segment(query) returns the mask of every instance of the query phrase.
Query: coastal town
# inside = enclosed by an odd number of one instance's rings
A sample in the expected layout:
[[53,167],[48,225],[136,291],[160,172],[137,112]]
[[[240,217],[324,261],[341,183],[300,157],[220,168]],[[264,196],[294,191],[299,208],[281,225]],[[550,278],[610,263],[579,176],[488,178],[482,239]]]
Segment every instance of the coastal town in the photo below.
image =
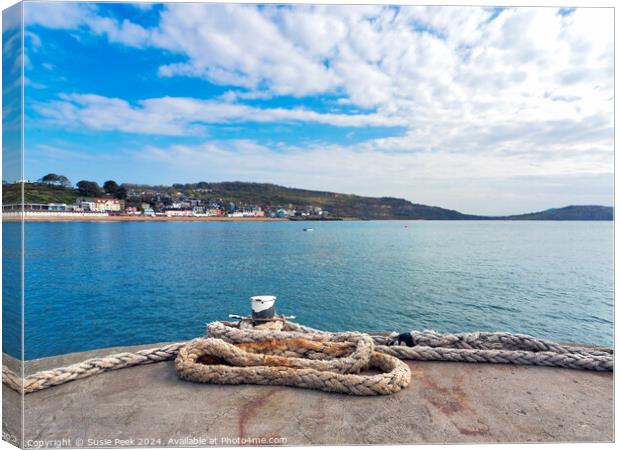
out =
[[[110,179],[100,188],[96,182],[88,181],[79,181],[74,189],[77,194],[73,202],[34,202],[29,198],[25,198],[24,203],[3,203],[3,216],[19,215],[24,214],[28,217],[89,218],[107,217],[144,218],[202,218],[225,219],[336,220],[328,212],[319,206],[284,204],[262,204],[232,201],[213,195],[207,187],[197,187],[192,191],[194,195],[169,187],[154,188],[129,185],[119,185]],[[13,183],[3,182],[3,188],[15,187],[53,189],[74,190],[67,178],[61,175],[49,174],[34,182],[27,180],[18,180]]]
[[412,202],[406,199],[390,197],[368,197],[351,194],[303,189],[267,183],[232,181],[218,182],[175,183],[171,185],[154,185],[119,183],[109,179],[101,186],[95,181],[81,180],[73,185],[66,176],[50,173],[35,181],[26,180],[2,181],[3,217],[9,220],[105,220],[127,221],[132,220],[234,221],[243,220],[252,221],[312,220],[327,221],[350,220],[599,220],[612,221],[614,216],[613,207],[601,205],[573,205],[507,216],[484,216],[467,214],[454,210]]

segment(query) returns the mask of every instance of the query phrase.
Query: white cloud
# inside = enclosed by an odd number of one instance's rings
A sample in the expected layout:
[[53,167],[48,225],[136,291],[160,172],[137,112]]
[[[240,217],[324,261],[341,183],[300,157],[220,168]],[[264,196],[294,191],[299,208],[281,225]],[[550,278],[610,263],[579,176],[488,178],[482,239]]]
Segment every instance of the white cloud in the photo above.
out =
[[37,2],[35,3],[25,3],[24,10],[24,21],[27,28],[36,25],[49,28],[75,30],[83,28],[98,35],[106,36],[109,41],[135,47],[140,47],[148,44],[150,37],[150,31],[127,20],[119,21],[109,17],[104,17],[97,14],[97,8],[95,4],[71,2]]
[[[442,151],[428,152],[394,152],[379,150],[377,142],[351,146],[322,146],[300,147],[281,145],[267,146],[246,140],[212,141],[202,145],[176,145],[169,147],[146,147],[133,155],[141,161],[160,165],[193,180],[238,180],[279,183],[283,185],[323,190],[328,186],[333,191],[375,196],[384,195],[413,199],[417,202],[439,205],[467,212],[491,214],[524,212],[529,209],[563,205],[587,198],[584,202],[610,203],[610,197],[606,191],[614,176],[603,168],[609,163],[607,154],[599,154],[603,167],[585,154],[567,154],[554,160],[529,158],[519,154],[467,154]],[[551,197],[538,196],[537,188],[553,192]]]
[[230,84],[251,89],[259,89],[266,84],[269,91],[278,94],[295,95],[327,92],[335,86],[332,73],[321,63],[299,49],[283,35],[277,25],[253,6],[218,4],[205,8],[203,4],[188,4],[181,8],[171,4],[162,14],[159,28],[153,34],[151,44],[158,47],[184,55],[188,58],[186,62],[167,65],[160,68],[160,74],[164,76],[182,75],[203,77],[221,84]]
[[107,36],[109,41],[115,43],[120,43],[132,47],[141,47],[148,43],[150,36],[150,32],[142,27],[133,23],[126,19],[119,23],[114,19],[102,17],[96,17],[88,19],[88,25],[93,32]]
[[105,131],[119,131],[131,133],[163,135],[197,135],[204,134],[204,124],[249,123],[276,123],[311,122],[341,127],[394,126],[406,124],[401,118],[385,116],[380,114],[344,114],[322,113],[300,108],[259,108],[236,103],[186,98],[163,97],[142,100],[133,105],[121,98],[112,98],[91,94],[64,94],[56,101],[33,104],[33,108],[40,117],[49,123],[65,127],[86,128]]
[[[398,183],[406,183],[413,177],[432,178],[449,180],[484,177],[491,175],[495,177],[531,176],[589,174],[610,174],[609,165],[613,155],[609,155],[604,148],[555,145],[545,152],[525,154],[508,149],[482,154],[442,150],[432,151],[421,149],[417,151],[399,151],[399,139],[377,139],[354,145],[312,145],[303,147],[279,143],[268,146],[248,140],[238,139],[225,141],[213,141],[200,145],[175,145],[164,148],[148,147],[136,154],[145,157],[150,157],[186,168],[190,165],[199,168],[202,161],[207,165],[218,164],[218,154],[223,168],[245,169],[270,174],[283,171],[293,174],[295,179],[302,173],[318,176],[325,174],[335,177],[339,173],[341,178],[355,179],[368,185],[369,174],[376,174],[382,181],[396,177]],[[563,153],[558,152],[559,147],[567,149]],[[550,158],[547,153],[559,155]]]
[[33,150],[37,156],[44,156],[53,160],[65,161],[68,159],[75,161],[94,161],[101,160],[102,156],[105,159],[109,159],[112,155],[99,155],[91,154],[81,151],[70,151],[55,145],[39,144]]
[[135,1],[135,0],[131,2],[131,6],[138,9],[142,11],[148,11],[152,9],[157,4],[155,3],[144,1]]
[[157,47],[186,57],[185,61],[159,67],[160,75],[168,77],[180,75],[206,78],[216,83],[250,89],[250,96],[334,94],[343,96],[342,102],[407,117],[414,127],[418,117],[429,116],[440,122],[445,113],[468,120],[474,115],[490,120],[534,111],[538,119],[555,118],[558,109],[551,99],[572,96],[578,101],[569,108],[592,114],[592,108],[600,110],[613,94],[613,15],[611,9],[581,8],[566,16],[559,15],[556,8],[517,8],[504,10],[496,17],[491,9],[471,7],[400,7],[312,6],[300,5],[289,7],[213,4],[168,4],[161,13],[158,27],[147,28],[129,21],[97,16],[91,4],[49,3],[29,7],[27,22],[62,28],[86,27],[111,41],[131,46]]
[[86,24],[88,20],[96,17],[96,10],[94,6],[86,3],[64,2],[42,2],[30,3],[28,2],[24,4],[24,22],[27,27],[33,25],[41,25],[49,28],[72,29],[76,29]]

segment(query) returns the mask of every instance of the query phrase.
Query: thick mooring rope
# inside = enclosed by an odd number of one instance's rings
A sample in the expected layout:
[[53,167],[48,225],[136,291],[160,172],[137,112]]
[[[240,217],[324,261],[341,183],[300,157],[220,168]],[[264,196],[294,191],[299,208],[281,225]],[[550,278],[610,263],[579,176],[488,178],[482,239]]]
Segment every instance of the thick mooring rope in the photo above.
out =
[[[597,349],[593,350],[572,346],[567,346],[535,338],[527,335],[506,333],[481,333],[441,334],[431,331],[413,331],[404,335],[395,335],[388,338],[384,336],[371,336],[376,344],[376,351],[405,360],[514,364],[519,365],[533,365],[602,371],[613,371],[613,351],[609,349]],[[282,331],[241,329],[224,322],[215,322],[208,325],[208,335],[236,343],[270,340],[303,338],[310,336],[331,336],[341,334],[321,331],[289,322],[284,323]]]
[[[251,328],[247,326],[224,322],[214,322],[208,325],[208,339],[202,338],[134,352],[121,353],[99,358],[94,358],[69,366],[38,372],[22,378],[3,365],[2,383],[19,392],[30,393],[108,371],[170,360],[177,358],[176,366],[179,377],[193,381],[233,384],[247,383],[292,385],[360,395],[372,395],[396,392],[409,384],[408,367],[399,360],[473,362],[547,366],[600,371],[613,371],[613,350],[606,348],[592,349],[562,345],[525,335],[506,333],[477,333],[441,334],[430,331],[404,333],[390,336],[371,336],[361,333],[331,333],[284,321],[281,330]],[[360,371],[369,368],[379,369],[380,375],[359,375]]]
[[[396,393],[409,384],[411,375],[409,367],[397,358],[374,351],[374,344],[370,336],[362,334],[334,335],[334,339],[325,340],[323,335],[318,340],[316,335],[302,338],[232,344],[220,339],[210,338],[197,341],[180,349],[175,365],[179,377],[189,381],[220,384],[251,384],[292,386],[355,395],[384,395]],[[357,373],[366,369],[377,369],[380,373],[376,375],[363,375]]]
[[63,367],[37,372],[31,375],[22,378],[3,365],[2,379],[3,383],[12,389],[19,392],[30,393],[66,383],[71,381],[88,377],[105,372],[130,367],[155,363],[174,359],[177,355],[180,348],[188,344],[188,342],[179,342],[160,347],[131,352],[119,353],[100,358],[92,358],[79,363]]

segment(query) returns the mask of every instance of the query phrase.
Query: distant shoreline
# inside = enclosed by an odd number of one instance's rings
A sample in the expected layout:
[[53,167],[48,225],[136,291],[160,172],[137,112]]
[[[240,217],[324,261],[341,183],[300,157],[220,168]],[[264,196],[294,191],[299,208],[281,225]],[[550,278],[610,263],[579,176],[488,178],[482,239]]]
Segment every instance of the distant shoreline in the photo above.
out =
[[[95,215],[89,216],[86,215],[82,216],[27,216],[23,217],[25,222],[272,222],[289,221],[285,218],[249,217],[196,217],[190,216],[186,217],[180,216],[157,216],[153,217],[143,216],[113,216]],[[2,221],[21,221],[22,217],[12,216],[3,216]]]
[[[325,220],[566,220],[614,220],[614,208],[610,206],[594,205],[571,205],[518,214],[486,216],[462,213],[455,210],[415,203],[405,199],[390,197],[366,197],[350,194],[292,188],[265,183],[233,182],[209,183],[201,182],[192,184],[177,184],[173,187],[123,184],[134,212],[140,203],[142,210],[178,214],[181,209],[191,214],[191,206],[198,207],[197,212],[216,209],[221,214],[264,211],[264,215],[292,220],[315,220],[309,216],[319,216]],[[98,199],[105,203],[112,202],[109,208],[92,207],[87,201],[85,209],[76,204],[85,194],[71,187],[41,183],[17,183],[3,185],[3,213],[10,213],[24,209],[28,211],[46,213],[52,204],[67,212],[111,210],[124,211],[124,206],[119,204],[120,200],[109,194]],[[132,218],[115,218],[110,221],[160,220],[167,221],[171,219],[152,219],[142,216],[138,219]],[[221,217],[182,220],[215,221],[229,221]],[[242,220],[250,220],[244,216]]]
[[[109,216],[99,215],[67,216],[37,216],[27,215],[23,218],[24,222],[139,222],[290,222],[303,223],[349,221],[398,221],[407,222],[411,221],[466,222],[608,222],[614,220],[600,219],[546,219],[502,218],[456,219],[431,219],[409,218],[383,218],[365,219],[348,217],[335,220],[278,218],[260,217],[225,217],[217,216],[205,217],[183,216]],[[18,222],[23,219],[19,215],[3,215],[2,222]]]

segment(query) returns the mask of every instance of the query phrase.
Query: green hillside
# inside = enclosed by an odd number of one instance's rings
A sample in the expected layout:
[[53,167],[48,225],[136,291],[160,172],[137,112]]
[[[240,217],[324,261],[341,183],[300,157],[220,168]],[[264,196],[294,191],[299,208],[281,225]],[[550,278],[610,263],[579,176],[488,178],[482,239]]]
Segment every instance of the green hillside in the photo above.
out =
[[[24,183],[24,203],[40,203],[44,204],[51,203],[61,203],[72,204],[80,195],[76,190],[60,186],[41,184],[36,184]],[[21,184],[10,184],[3,185],[2,196],[3,204],[17,204],[21,202]]]
[[[463,214],[455,211],[437,207],[415,204],[403,199],[384,197],[380,198],[357,196],[357,195],[299,189],[264,183],[232,182],[210,183],[202,182],[193,184],[176,184],[169,188],[165,188],[167,192],[179,192],[197,198],[221,199],[228,202],[259,205],[267,208],[272,207],[287,207],[302,208],[308,206],[320,207],[329,212],[331,216],[347,218],[370,219],[419,219],[440,220],[473,219],[478,217]],[[149,189],[160,190],[163,188],[140,185],[125,184],[127,189],[140,191]]]
[[414,204],[406,200],[387,197],[377,198],[321,191],[315,191],[286,187],[270,184],[234,182],[209,183],[207,196],[226,199],[228,201],[250,203],[268,206],[278,206],[293,205],[293,207],[318,206],[328,211],[333,215],[341,217],[351,217],[363,219],[385,219],[404,218],[427,219],[467,219],[476,217],[462,214],[456,211],[430,206]]
[[567,207],[550,209],[543,211],[526,214],[509,216],[505,219],[516,220],[599,220],[608,221],[613,220],[613,207],[594,205],[572,205]]

